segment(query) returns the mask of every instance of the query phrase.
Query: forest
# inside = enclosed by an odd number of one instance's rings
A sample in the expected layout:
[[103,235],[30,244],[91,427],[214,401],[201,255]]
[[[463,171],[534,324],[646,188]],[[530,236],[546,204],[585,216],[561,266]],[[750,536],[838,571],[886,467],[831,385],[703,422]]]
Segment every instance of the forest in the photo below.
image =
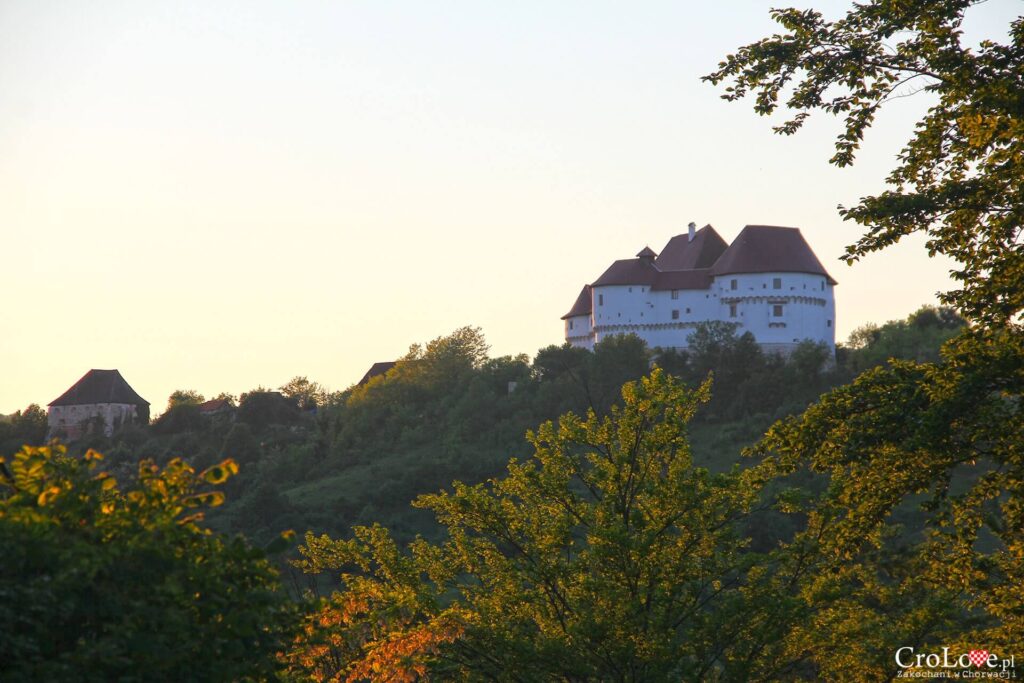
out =
[[389,373],[336,394],[301,376],[277,390],[258,388],[237,397],[230,412],[203,417],[196,391],[177,390],[155,421],[69,444],[41,443],[45,417],[36,405],[0,423],[0,676],[3,680],[564,681],[858,681],[921,677],[1015,678],[1024,655],[1024,335],[1024,254],[1020,242],[1024,207],[1024,19],[1013,21],[1005,41],[964,45],[960,24],[975,2],[871,0],[831,20],[812,8],[771,10],[780,32],[739,48],[703,78],[729,101],[749,101],[758,115],[786,115],[775,132],[796,135],[810,115],[836,116],[842,124],[830,162],[850,166],[878,113],[910,83],[932,98],[880,193],[839,211],[863,231],[844,256],[851,265],[912,235],[924,235],[927,253],[952,259],[953,288],[905,320],[861,327],[835,355],[808,343],[786,358],[763,354],[752,338],[722,324],[698,327],[685,353],[648,349],[635,337],[613,337],[590,351],[554,345],[529,356],[491,358],[482,332],[470,326],[411,349]]
[[[333,394],[303,376],[273,391],[259,387],[238,397],[222,394],[233,407],[211,417],[200,414],[197,407],[206,397],[186,388],[173,393],[161,414],[148,425],[127,425],[106,438],[101,431],[68,445],[72,454],[81,455],[91,449],[104,454],[103,469],[122,478],[132,478],[140,458],[162,466],[178,457],[201,469],[231,457],[241,468],[225,487],[226,502],[207,518],[215,529],[267,542],[288,528],[343,535],[354,524],[382,523],[403,539],[439,533],[430,516],[409,506],[418,495],[435,492],[457,481],[476,484],[501,474],[511,456],[524,456],[526,431],[568,412],[605,416],[621,398],[621,385],[647,375],[654,364],[693,387],[712,377],[711,400],[698,410],[689,429],[697,464],[721,472],[739,461],[742,448],[753,443],[775,421],[801,412],[823,393],[892,358],[923,362],[938,360],[940,346],[958,332],[965,322],[949,308],[923,307],[906,320],[859,327],[832,363],[827,349],[807,342],[789,357],[763,353],[750,335],[737,335],[733,326],[717,323],[699,325],[687,352],[651,350],[636,336],[613,337],[591,351],[551,345],[533,356],[490,358],[482,331],[467,327],[420,346],[415,344],[388,374]],[[4,455],[11,456],[25,444],[43,444],[46,432],[45,411],[32,405],[5,425],[12,435],[0,435]]]

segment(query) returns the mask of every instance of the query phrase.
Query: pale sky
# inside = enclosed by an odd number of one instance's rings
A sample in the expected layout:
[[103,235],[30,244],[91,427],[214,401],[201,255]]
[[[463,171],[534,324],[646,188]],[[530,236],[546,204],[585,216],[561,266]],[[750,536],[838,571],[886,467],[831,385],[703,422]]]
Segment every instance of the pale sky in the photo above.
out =
[[[861,231],[839,219],[835,207],[883,189],[882,181],[927,102],[922,96],[899,99],[875,126],[854,169],[837,170],[827,164],[838,122],[819,117],[796,137],[778,138],[747,103],[728,103],[699,78],[739,46],[776,30],[767,3],[613,2],[276,1],[190,2],[0,0],[0,240],[6,272],[0,333],[0,414],[55,399],[90,368],[117,368],[158,414],[177,387],[212,395],[281,385],[298,374],[339,390],[358,380],[369,365],[466,324],[482,327],[495,355],[529,353],[562,340],[561,315],[613,259],[631,257],[646,244],[658,251],[690,222],[710,223],[729,241],[748,223],[796,226],[837,281],[837,339],[861,324],[903,317],[948,287],[948,263],[928,257],[917,239],[849,268],[836,260]],[[970,31],[1000,39],[1022,5],[1008,0],[981,5]],[[835,13],[847,3],[813,2]]]

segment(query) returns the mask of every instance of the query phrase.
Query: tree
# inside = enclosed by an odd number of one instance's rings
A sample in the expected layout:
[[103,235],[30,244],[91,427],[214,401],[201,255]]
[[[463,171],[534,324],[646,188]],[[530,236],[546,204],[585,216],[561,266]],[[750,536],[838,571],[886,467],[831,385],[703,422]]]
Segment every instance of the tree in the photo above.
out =
[[262,552],[242,540],[216,537],[201,525],[205,508],[221,503],[224,494],[210,488],[238,470],[230,459],[199,474],[181,460],[173,460],[161,471],[151,462],[140,463],[136,487],[121,491],[115,478],[95,467],[102,456],[90,450],[83,459],[68,457],[63,446],[23,449],[0,468],[0,596],[0,678],[7,680],[247,680],[267,678],[277,670],[276,655],[289,637],[290,612],[276,574]]
[[255,429],[262,429],[269,425],[288,425],[297,423],[302,417],[296,400],[286,397],[280,393],[267,390],[261,387],[241,395],[237,416],[238,421],[246,423]]
[[323,405],[326,401],[327,392],[320,384],[310,381],[304,376],[296,376],[287,383],[279,388],[282,394],[287,398],[295,401],[301,410],[311,410]]
[[167,412],[181,405],[191,405],[198,406],[206,400],[202,394],[194,390],[179,390],[174,391],[169,397],[167,407]]
[[[755,112],[771,115],[782,103],[795,114],[775,131],[793,134],[815,109],[842,116],[845,124],[831,163],[848,166],[880,107],[917,84],[935,99],[887,179],[891,189],[839,212],[869,229],[844,257],[851,262],[917,231],[927,235],[929,254],[946,254],[960,264],[953,274],[960,287],[939,296],[969,323],[962,329],[957,315],[922,310],[906,324],[860,329],[852,339],[854,346],[882,348],[889,341],[939,334],[951,335],[937,363],[897,361],[866,371],[850,385],[833,391],[799,417],[777,424],[753,451],[782,475],[814,473],[827,481],[822,493],[806,506],[807,526],[793,542],[808,569],[800,593],[811,611],[787,638],[794,655],[808,657],[822,678],[891,678],[899,672],[885,653],[906,645],[965,651],[983,641],[991,651],[1016,652],[1024,626],[1024,608],[1019,589],[1024,582],[1024,459],[1024,417],[1020,413],[1024,391],[1024,332],[1019,324],[1024,298],[1024,251],[1021,247],[1024,188],[1024,130],[1021,77],[1024,72],[1024,18],[1011,23],[1009,45],[987,40],[972,48],[963,44],[961,24],[976,0],[901,1],[873,0],[855,5],[841,20],[825,21],[817,10],[776,9],[771,13],[786,31],[741,48],[705,79],[728,84],[724,98],[734,100],[755,94]],[[900,527],[911,520],[914,534]]]
[[343,570],[344,591],[333,595],[307,623],[307,633],[287,655],[295,674],[323,680],[360,680],[372,670],[376,679],[404,681],[431,673],[451,680],[644,680],[706,680],[714,676],[742,680],[778,673],[782,657],[780,631],[798,604],[773,592],[771,561],[765,556],[745,550],[742,523],[758,503],[762,480],[758,467],[716,475],[691,464],[685,425],[708,395],[708,383],[693,391],[656,369],[650,376],[622,387],[622,404],[605,417],[567,415],[527,436],[536,452],[527,462],[510,461],[507,476],[484,485],[455,484],[453,492],[422,496],[415,505],[432,510],[447,530],[447,541],[434,545],[419,538],[404,552],[381,526],[355,528],[355,538],[343,542],[308,534],[298,566],[310,573]]
[[26,444],[36,444],[45,442],[49,430],[47,412],[37,404],[30,404],[25,410],[16,412],[6,420],[0,420],[0,456],[15,452]]
[[940,296],[975,322],[997,326],[1018,318],[1024,306],[1024,251],[1021,247],[1024,195],[1024,109],[1021,98],[1024,67],[1024,17],[1011,23],[1008,45],[985,39],[975,47],[964,44],[961,28],[965,15],[978,0],[940,0],[936,1],[872,0],[854,5],[842,19],[827,22],[817,10],[779,9],[771,13],[784,32],[745,46],[726,58],[705,80],[728,84],[723,98],[734,101],[752,95],[756,113],[768,116],[784,105],[794,116],[774,130],[785,135],[795,133],[816,109],[844,118],[844,128],[830,162],[840,167],[852,164],[862,139],[882,106],[916,88],[929,94],[935,101],[898,157],[900,163],[886,179],[892,189],[864,198],[853,208],[839,208],[843,217],[867,227],[867,233],[847,250],[845,258],[850,263],[918,231],[927,235],[929,254],[946,254],[960,265],[952,274],[961,287]]
[[[850,385],[834,390],[800,416],[776,424],[754,451],[780,476],[806,471],[828,476],[828,489],[804,508],[809,520],[791,547],[807,549],[807,576],[800,589],[812,613],[789,636],[792,647],[806,652],[827,679],[841,678],[854,670],[862,680],[890,677],[895,647],[949,646],[954,653],[985,644],[992,652],[1018,652],[1024,627],[1024,517],[1024,404],[1024,339],[1010,330],[995,335],[965,335],[946,345],[941,365],[898,361],[864,373]],[[910,522],[917,529],[911,534],[903,526]]]

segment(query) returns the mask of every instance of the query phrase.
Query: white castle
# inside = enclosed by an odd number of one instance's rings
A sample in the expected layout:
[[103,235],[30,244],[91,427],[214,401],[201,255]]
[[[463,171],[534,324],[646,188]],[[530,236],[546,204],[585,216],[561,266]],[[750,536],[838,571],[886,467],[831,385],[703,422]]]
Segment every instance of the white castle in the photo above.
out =
[[787,353],[804,340],[824,343],[834,354],[835,342],[835,308],[833,288],[838,283],[828,274],[797,228],[747,225],[729,246],[709,224],[699,230],[690,222],[688,234],[673,236],[659,255],[646,246],[635,258],[615,261],[594,283],[584,286],[571,310],[564,316],[566,341],[574,346],[589,348],[610,335],[634,333],[652,347],[684,349],[696,324],[708,321],[734,322],[738,336],[749,331],[764,350]]

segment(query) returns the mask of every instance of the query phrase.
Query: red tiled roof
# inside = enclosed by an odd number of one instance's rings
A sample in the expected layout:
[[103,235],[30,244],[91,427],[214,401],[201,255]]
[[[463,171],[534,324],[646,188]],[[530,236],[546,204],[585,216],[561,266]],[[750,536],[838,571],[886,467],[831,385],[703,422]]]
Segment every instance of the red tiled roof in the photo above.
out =
[[200,404],[198,407],[199,412],[204,413],[211,412],[215,412],[232,407],[230,403],[227,399],[213,399]]
[[721,275],[739,273],[782,272],[794,272],[824,275],[831,284],[836,284],[817,258],[797,228],[771,226],[747,225],[711,268],[712,275]]
[[726,250],[728,245],[714,229],[711,225],[706,225],[695,233],[694,239],[691,241],[688,234],[681,234],[671,238],[655,262],[658,268],[663,271],[691,270],[711,267],[715,262]]
[[736,273],[795,272],[824,275],[832,285],[838,284],[826,271],[797,228],[747,225],[729,246],[711,226],[707,225],[695,232],[692,242],[688,233],[672,237],[658,257],[647,246],[635,258],[615,261],[591,286],[584,287],[570,311],[562,319],[592,313],[591,288],[604,286],[647,285],[654,290],[681,290],[708,289],[714,276]]
[[596,287],[618,285],[652,285],[659,271],[649,260],[636,258],[615,261],[591,286]]
[[148,405],[150,404],[135,392],[116,369],[110,370],[102,370],[92,369],[87,373],[62,395],[50,403],[49,406],[64,406],[94,404],[113,404]]
[[589,315],[592,311],[592,298],[590,285],[585,285],[578,296],[570,311],[560,318],[564,320],[568,318],[585,315]]

